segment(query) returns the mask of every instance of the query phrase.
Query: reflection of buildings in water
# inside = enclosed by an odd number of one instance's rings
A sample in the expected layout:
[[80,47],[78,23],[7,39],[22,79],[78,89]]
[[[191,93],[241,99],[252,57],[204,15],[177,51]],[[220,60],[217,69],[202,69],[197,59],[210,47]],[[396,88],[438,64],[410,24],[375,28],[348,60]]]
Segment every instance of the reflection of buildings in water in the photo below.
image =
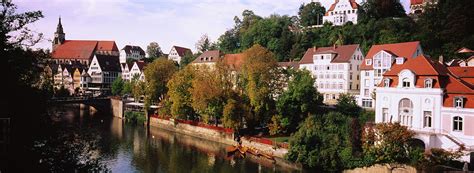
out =
[[138,132],[138,130],[134,130],[133,139],[133,150],[134,154],[139,154],[140,150],[140,140]]
[[122,119],[117,118],[113,117],[115,118],[112,118],[111,130],[113,135],[119,139],[123,139],[123,123]]
[[208,156],[208,165],[210,166],[214,166],[216,160],[215,156],[216,157],[213,153],[209,153],[207,154]]
[[231,157],[230,164],[233,168],[234,167],[236,163],[236,162],[233,157]]

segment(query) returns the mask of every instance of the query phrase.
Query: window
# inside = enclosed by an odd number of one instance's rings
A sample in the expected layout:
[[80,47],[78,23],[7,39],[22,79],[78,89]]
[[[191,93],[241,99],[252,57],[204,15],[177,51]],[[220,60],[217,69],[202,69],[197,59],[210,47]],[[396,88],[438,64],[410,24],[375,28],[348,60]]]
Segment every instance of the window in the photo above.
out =
[[462,131],[463,129],[463,118],[458,116],[454,116],[456,117],[453,117],[453,131]]
[[349,85],[349,90],[352,90],[352,82],[350,82]]
[[432,127],[432,112],[430,111],[424,111],[423,115],[424,115],[423,127]]
[[454,107],[457,108],[463,108],[463,97],[455,97],[454,100]]
[[369,89],[364,89],[364,96],[368,97],[369,95]]
[[412,126],[413,118],[413,105],[412,101],[406,98],[403,99],[399,101],[399,120],[403,126],[404,125],[410,127]]
[[359,75],[357,75],[357,80],[359,80]]
[[411,84],[408,78],[403,78],[402,83],[402,87],[406,88],[404,87],[410,87]]
[[349,79],[352,80],[353,76],[352,78],[353,74],[351,71],[350,74]]
[[372,100],[370,99],[362,99],[362,107],[368,107],[368,108],[372,107]]
[[382,108],[382,122],[390,122],[388,115],[388,108]]
[[425,79],[424,83],[424,87],[427,88],[432,88],[433,80],[434,79],[429,78],[427,79]]
[[371,59],[367,59],[366,61],[366,65],[371,65],[372,64],[372,60]]
[[370,85],[370,83],[369,79],[365,79],[364,85],[365,87],[369,87]]
[[339,84],[338,88],[340,89],[343,89],[343,83],[339,83],[338,86]]
[[352,70],[352,64],[349,64],[349,70]]
[[365,76],[370,76],[370,74],[367,70],[365,73]]
[[390,85],[390,78],[389,80],[388,78],[384,80],[384,87],[389,87]]
[[338,73],[338,78],[341,79],[343,78],[343,74],[341,72],[339,75]]

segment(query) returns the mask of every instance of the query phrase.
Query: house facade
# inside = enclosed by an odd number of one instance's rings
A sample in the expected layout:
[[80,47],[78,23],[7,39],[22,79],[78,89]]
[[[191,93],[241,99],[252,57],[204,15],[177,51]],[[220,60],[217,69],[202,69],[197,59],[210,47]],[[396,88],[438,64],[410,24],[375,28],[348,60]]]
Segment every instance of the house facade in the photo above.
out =
[[331,23],[336,26],[344,25],[346,23],[350,21],[354,24],[357,24],[358,17],[357,12],[359,5],[354,1],[356,0],[335,0],[335,1],[330,7],[323,17],[323,21],[324,23],[328,22]]
[[146,67],[146,63],[143,61],[135,61],[130,69],[129,73],[130,77],[130,81],[131,80],[136,77],[141,81],[145,81],[145,79],[144,68]]
[[393,44],[373,45],[367,54],[361,65],[360,78],[360,89],[359,94],[357,97],[358,104],[362,107],[367,108],[375,108],[375,101],[374,99],[376,86],[382,81],[382,75],[391,68],[397,58],[401,58],[404,60],[414,58],[424,53],[419,42],[415,41],[413,42],[397,43]]
[[435,4],[439,1],[437,0],[410,0],[410,13],[408,14],[417,15],[423,13],[424,9],[424,8],[426,5]]
[[106,92],[110,92],[111,85],[116,78],[121,75],[121,70],[118,56],[106,55],[95,55],[92,60],[89,68],[87,72],[91,79],[88,84],[88,90]]
[[[420,140],[425,144],[425,148],[441,148],[449,150],[455,150],[462,146],[466,148],[467,152],[474,152],[474,127],[470,126],[474,123],[474,67],[448,67],[439,62],[434,62],[422,55],[416,57],[404,59],[398,58],[392,68],[383,75],[382,83],[377,86],[376,99],[376,123],[387,122],[398,122],[416,132],[416,138]],[[462,160],[469,161],[468,156],[464,156]]]
[[194,65],[206,65],[212,67],[214,67],[217,62],[222,58],[219,50],[213,50],[209,51],[206,51],[204,52],[199,56],[191,63]]
[[138,60],[144,59],[146,54],[145,51],[139,46],[127,45],[123,48],[121,49],[120,54],[120,63],[126,63],[126,61],[127,59]]
[[173,46],[170,51],[168,55],[168,59],[172,60],[180,64],[182,58],[188,53],[192,53],[190,49],[178,46]]
[[323,94],[324,98],[323,102],[327,104],[336,104],[340,94],[346,93],[354,95],[358,93],[359,87],[359,79],[360,66],[364,57],[358,44],[353,45],[333,46],[334,47],[309,48],[299,63],[299,68],[309,70],[315,79],[315,85],[320,93]]

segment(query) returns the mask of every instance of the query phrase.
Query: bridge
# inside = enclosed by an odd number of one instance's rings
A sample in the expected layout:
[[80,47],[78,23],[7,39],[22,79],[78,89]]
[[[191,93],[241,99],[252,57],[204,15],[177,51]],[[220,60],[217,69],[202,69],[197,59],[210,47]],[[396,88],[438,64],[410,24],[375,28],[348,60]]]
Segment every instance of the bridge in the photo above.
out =
[[110,112],[111,108],[110,99],[111,98],[102,96],[103,97],[101,97],[82,96],[78,97],[54,97],[49,100],[49,103],[53,105],[72,104],[82,104],[88,106],[94,107],[95,109],[99,111]]

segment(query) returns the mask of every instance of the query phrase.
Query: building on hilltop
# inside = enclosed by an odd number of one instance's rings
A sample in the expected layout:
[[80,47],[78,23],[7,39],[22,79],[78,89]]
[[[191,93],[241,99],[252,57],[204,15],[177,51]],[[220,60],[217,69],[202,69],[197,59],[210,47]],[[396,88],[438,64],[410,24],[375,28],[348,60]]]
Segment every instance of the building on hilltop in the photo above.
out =
[[357,12],[360,5],[356,3],[355,0],[334,0],[336,1],[332,4],[323,17],[323,21],[324,23],[329,22],[336,26],[344,25],[346,23],[350,21],[354,24],[357,24],[358,16]]
[[437,0],[410,0],[410,13],[408,14],[414,15],[418,15],[422,13],[423,13],[425,6],[432,4],[435,4],[439,1]]
[[59,18],[59,23],[58,23],[56,32],[55,32],[52,44],[52,52],[51,56],[54,63],[59,64],[77,62],[88,66],[94,55],[98,54],[105,55],[112,55],[119,56],[119,51],[115,42],[116,41],[110,41],[88,40],[66,40],[65,35],[61,21],[61,18]]
[[168,55],[168,59],[172,60],[180,64],[181,60],[187,53],[191,53],[192,55],[192,51],[188,48],[186,48],[178,46],[173,46],[170,51]]
[[360,92],[357,98],[359,105],[365,108],[374,108],[374,98],[375,87],[380,83],[382,79],[382,75],[391,68],[395,61],[404,61],[408,59],[416,57],[424,53],[421,47],[420,42],[414,41],[415,42],[410,42],[390,44],[374,45],[370,49],[361,65],[360,78],[361,76],[360,85]]
[[194,65],[207,65],[211,67],[215,66],[216,63],[222,58],[221,53],[219,50],[209,50],[211,51],[206,51],[204,52],[199,56],[191,63]]
[[[433,61],[423,55],[419,55],[411,58],[397,58],[396,63],[392,65],[391,69],[384,73],[382,82],[376,86],[376,117],[375,119],[376,123],[398,122],[416,132],[416,138],[420,140],[427,149],[432,148],[441,148],[449,150],[455,150],[461,147],[465,147],[466,151],[473,155],[474,149],[474,127],[469,125],[474,124],[474,67],[447,67],[441,62]],[[468,161],[469,156],[464,156],[461,160]]]
[[358,44],[348,45],[316,48],[316,47],[308,49],[299,63],[299,68],[309,70],[315,79],[315,85],[320,93],[324,96],[324,103],[329,104],[336,104],[340,94],[347,93],[354,95],[358,93],[359,87],[359,76],[360,66],[364,57]]
[[145,52],[140,46],[127,45],[123,47],[120,52],[120,63],[126,63],[126,61],[127,59],[140,60],[144,58],[145,58],[146,53]]

